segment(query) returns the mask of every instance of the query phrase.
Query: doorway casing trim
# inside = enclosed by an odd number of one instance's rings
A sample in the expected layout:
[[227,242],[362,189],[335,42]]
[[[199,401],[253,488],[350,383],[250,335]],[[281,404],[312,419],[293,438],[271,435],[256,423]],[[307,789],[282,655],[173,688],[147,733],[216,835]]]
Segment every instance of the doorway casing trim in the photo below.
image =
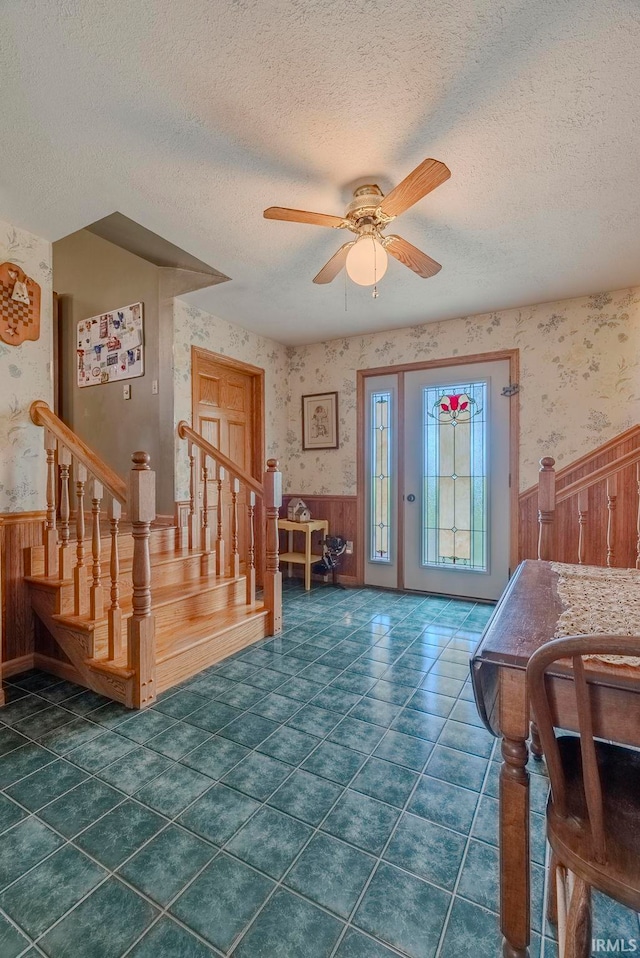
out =
[[197,403],[197,396],[196,389],[198,368],[200,361],[212,360],[216,363],[252,377],[253,381],[253,397],[258,413],[254,418],[252,425],[252,443],[254,460],[253,477],[262,482],[264,469],[266,468],[265,453],[265,418],[264,414],[265,394],[265,372],[263,368],[252,365],[223,354],[219,354],[210,350],[192,345],[191,350],[192,424],[194,422],[195,410]]
[[[265,413],[265,369],[252,365],[224,354],[220,354],[204,348],[191,345],[191,421],[194,429],[196,419],[195,412],[197,405],[197,385],[199,364],[207,360],[213,361],[252,378],[254,410],[258,413],[253,417],[251,438],[253,455],[253,467],[251,475],[261,483],[266,466]],[[262,502],[256,502],[255,553],[257,580],[258,585],[262,585],[265,559]]]
[[[519,383],[519,349],[513,349],[417,362],[357,370],[357,511],[358,517],[357,540],[357,578],[359,584],[364,584],[366,531],[365,526],[365,385],[368,378],[387,375],[398,375],[398,490],[404,489],[404,373],[431,369],[508,360],[510,384]],[[510,412],[509,417],[510,523],[509,567],[512,573],[518,562],[519,433],[519,399],[517,394],[508,399]],[[398,589],[404,588],[404,522],[403,509],[398,509]]]

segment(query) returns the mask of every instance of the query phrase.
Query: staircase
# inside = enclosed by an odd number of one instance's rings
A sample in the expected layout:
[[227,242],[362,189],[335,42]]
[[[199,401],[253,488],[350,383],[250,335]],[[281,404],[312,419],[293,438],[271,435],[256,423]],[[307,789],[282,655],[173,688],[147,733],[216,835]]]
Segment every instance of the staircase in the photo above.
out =
[[[186,526],[155,527],[155,477],[145,452],[135,452],[128,484],[118,476],[40,400],[31,406],[32,422],[43,427],[47,462],[47,512],[42,545],[29,550],[27,576],[33,609],[72,666],[77,682],[127,706],[138,709],[150,705],[160,693],[245,646],[281,630],[281,576],[279,571],[277,524],[281,495],[281,477],[275,460],[270,460],[263,484],[247,474],[182,422],[179,434],[187,440],[191,474],[191,495]],[[266,558],[262,599],[256,596],[255,516],[257,499],[263,502],[266,526]],[[221,519],[223,484],[229,483],[231,512],[226,528]],[[212,467],[215,471],[218,501],[212,508],[207,499]],[[246,515],[239,515],[238,500],[242,485],[246,490]],[[218,517],[215,549],[211,541],[211,516]],[[90,496],[90,541],[86,535],[86,499]],[[204,479],[202,509],[197,501],[198,476]],[[247,555],[240,556],[237,544],[241,538],[247,541]],[[103,522],[103,504],[106,498],[108,527]],[[240,522],[245,522],[245,536],[239,536]]]
[[570,563],[640,569],[640,425],[636,425],[578,460],[556,472],[554,458],[547,456],[541,459],[538,484],[522,493],[519,498],[520,522],[520,559],[533,558]]

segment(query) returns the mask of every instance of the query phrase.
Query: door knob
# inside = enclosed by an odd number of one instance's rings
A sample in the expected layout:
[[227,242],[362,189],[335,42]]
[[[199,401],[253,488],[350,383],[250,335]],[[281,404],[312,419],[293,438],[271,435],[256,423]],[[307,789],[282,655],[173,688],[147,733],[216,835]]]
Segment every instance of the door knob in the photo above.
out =
[[416,497],[414,494],[410,494],[408,495],[407,496],[407,501],[412,503],[415,501]]

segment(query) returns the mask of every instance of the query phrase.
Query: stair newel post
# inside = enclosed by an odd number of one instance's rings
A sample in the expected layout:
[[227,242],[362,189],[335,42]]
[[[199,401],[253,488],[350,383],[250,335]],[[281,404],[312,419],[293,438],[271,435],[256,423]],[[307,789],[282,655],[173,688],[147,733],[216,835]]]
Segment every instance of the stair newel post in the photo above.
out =
[[58,463],[60,475],[60,539],[58,571],[60,579],[67,580],[71,578],[72,574],[71,552],[69,547],[70,533],[70,497],[69,493],[71,454],[62,443],[58,441]]
[[206,575],[210,574],[211,552],[211,531],[209,523],[209,458],[204,454],[202,471],[203,485],[202,531],[202,546],[201,567],[201,574]]
[[87,478],[87,468],[77,460],[74,466],[76,485],[76,565],[74,571],[74,612],[75,616],[82,615],[87,611],[88,599],[88,587],[87,572],[85,564],[85,525],[84,506],[85,486]]
[[188,446],[189,468],[189,504],[188,527],[188,547],[190,551],[197,550],[199,541],[198,534],[198,522],[196,505],[197,485],[197,459],[194,445],[190,440]]
[[617,474],[608,477],[606,481],[607,507],[608,512],[607,521],[607,567],[613,567],[615,558],[615,515],[617,495]]
[[636,568],[640,570],[640,462],[636,464],[636,479],[638,495],[637,529],[636,558]]
[[130,474],[129,509],[134,545],[132,573],[133,587],[133,615],[128,621],[128,668],[136,673],[136,684],[134,688],[132,706],[139,708],[151,704],[156,699],[155,682],[156,655],[155,644],[155,625],[151,610],[150,525],[156,516],[155,473],[149,469],[150,456],[145,452],[138,451],[131,456],[134,464]]
[[578,493],[578,515],[579,531],[578,554],[578,564],[584,564],[585,556],[585,528],[587,523],[588,503],[588,488]]
[[256,496],[254,492],[250,492],[248,504],[248,550],[246,566],[246,599],[247,605],[251,605],[255,604],[256,584],[255,555],[255,510]]
[[219,576],[225,576],[225,545],[223,535],[223,516],[222,489],[225,476],[225,471],[223,467],[217,466],[217,505],[216,509],[217,525],[216,554],[216,574]]
[[547,560],[551,558],[553,525],[555,510],[555,473],[554,469],[555,461],[552,457],[545,457],[540,460],[540,467],[538,485],[538,521],[539,525],[538,546],[538,560]]
[[58,575],[58,535],[56,525],[56,468],[55,464],[56,442],[55,438],[49,430],[45,428],[44,435],[47,469],[46,499],[47,507],[46,513],[44,550],[45,566],[45,575],[50,578]]
[[110,606],[108,612],[108,656],[110,660],[118,659],[122,653],[122,614],[119,601],[119,547],[118,540],[119,524],[121,516],[121,503],[112,497],[108,511],[110,526],[111,549],[110,558]]
[[102,484],[94,478],[92,492],[92,582],[90,590],[90,618],[94,620],[102,617],[104,613],[104,599],[101,578],[101,545],[100,520],[101,504],[104,492]]
[[240,483],[238,479],[234,478],[230,481],[231,491],[231,498],[232,502],[231,509],[231,540],[232,546],[231,550],[230,571],[230,575],[235,578],[239,577],[240,573],[240,560],[238,546],[239,539],[238,532],[238,497],[240,489]]
[[269,628],[270,634],[279,634],[282,630],[282,577],[279,567],[279,548],[278,527],[279,509],[282,504],[282,474],[277,470],[278,460],[270,458],[267,463],[268,468],[264,475],[264,502],[266,518],[266,557],[264,587],[264,603],[269,612]]

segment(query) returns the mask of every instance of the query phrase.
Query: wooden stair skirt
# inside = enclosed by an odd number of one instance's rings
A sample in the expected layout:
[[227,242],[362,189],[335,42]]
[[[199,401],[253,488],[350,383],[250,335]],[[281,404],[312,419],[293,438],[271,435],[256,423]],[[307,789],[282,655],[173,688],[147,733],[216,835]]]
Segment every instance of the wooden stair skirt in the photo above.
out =
[[[142,708],[152,704],[157,695],[251,643],[281,630],[281,585],[277,549],[277,520],[281,497],[281,477],[275,460],[270,460],[264,484],[246,475],[188,427],[192,490],[188,527],[150,527],[155,517],[155,479],[146,453],[135,452],[128,485],[115,474],[39,400],[31,406],[32,421],[43,426],[47,459],[47,514],[42,545],[29,550],[27,577],[33,611],[70,662],[77,682],[129,707]],[[230,522],[218,522],[218,537],[212,549],[208,503],[196,515],[197,468],[206,478],[214,459],[219,497],[228,480],[232,504]],[[266,557],[263,599],[257,598],[255,579],[255,498],[262,497],[266,522]],[[91,497],[91,543],[85,535],[85,489]],[[102,535],[101,508],[103,498],[108,497],[109,536]],[[246,485],[246,516],[239,515],[237,502],[242,482]],[[72,476],[75,495],[75,542],[70,536]],[[239,556],[238,541],[247,542],[247,555]],[[131,532],[120,531],[119,524],[124,514]]]
[[534,558],[579,564],[640,569],[640,426],[635,426],[556,473],[554,457],[548,456],[541,459],[538,484],[522,493],[519,498],[520,520],[520,558]]

